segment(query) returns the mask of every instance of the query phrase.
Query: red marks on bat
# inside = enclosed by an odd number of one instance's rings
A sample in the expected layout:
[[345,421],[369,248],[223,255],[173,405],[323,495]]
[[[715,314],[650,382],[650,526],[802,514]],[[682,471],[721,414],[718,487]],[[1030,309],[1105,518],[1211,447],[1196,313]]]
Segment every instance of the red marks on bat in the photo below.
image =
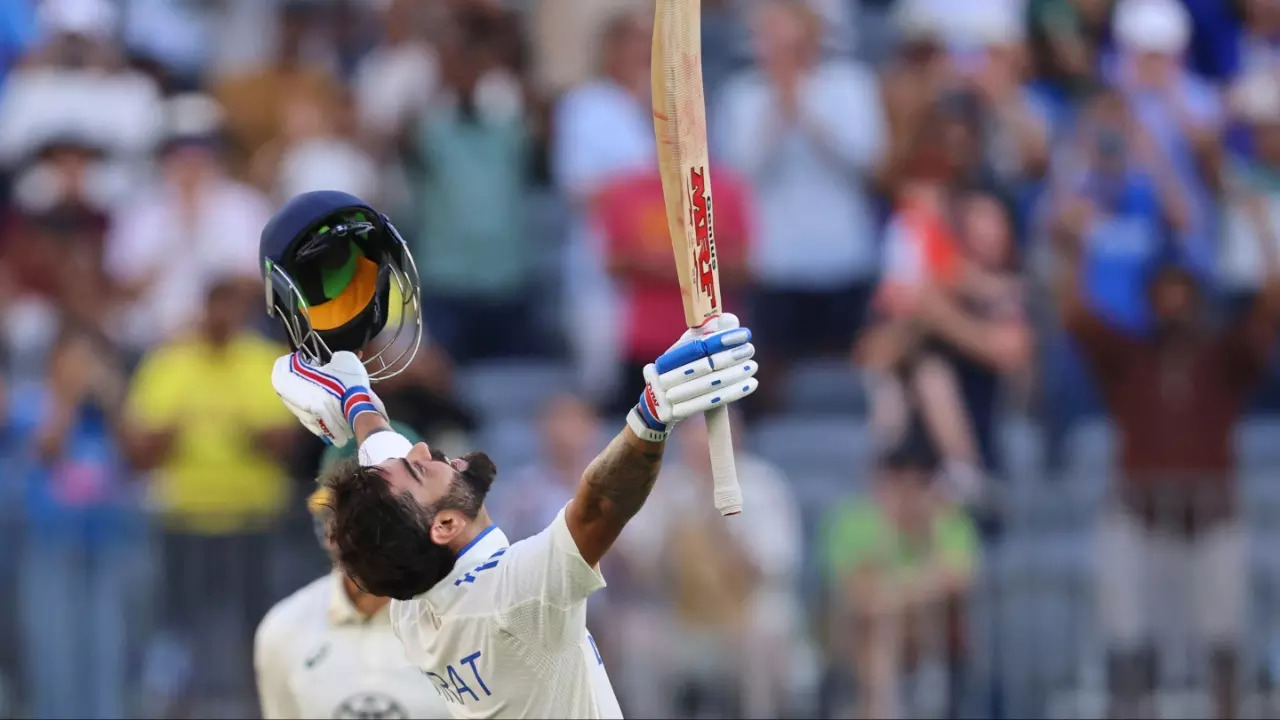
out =
[[654,118],[664,122],[668,122],[670,120],[666,114],[656,110],[651,113]]
[[701,290],[709,299],[712,310],[718,309],[718,300],[716,292],[716,256],[714,240],[711,197],[706,187],[705,168],[695,167],[690,169],[690,222],[695,232],[696,244],[693,254],[694,270]]

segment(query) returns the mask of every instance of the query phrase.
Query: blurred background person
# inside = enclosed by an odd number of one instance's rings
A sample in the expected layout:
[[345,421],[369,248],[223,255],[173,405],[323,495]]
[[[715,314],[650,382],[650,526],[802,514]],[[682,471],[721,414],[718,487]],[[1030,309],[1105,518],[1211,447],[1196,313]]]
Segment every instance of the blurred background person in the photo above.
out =
[[1184,57],[1191,39],[1191,19],[1184,5],[1177,0],[1120,0],[1115,9],[1114,27],[1117,51],[1109,79],[1127,100],[1134,119],[1143,134],[1149,137],[1186,194],[1186,226],[1179,230],[1190,267],[1207,278],[1212,272],[1217,225],[1209,179],[1221,160],[1221,137],[1223,114],[1219,93],[1186,67]]
[[571,220],[564,251],[563,277],[573,279],[573,291],[563,294],[566,340],[584,392],[597,403],[608,402],[620,376],[617,365],[621,341],[617,289],[607,271],[603,238],[590,219],[598,194],[613,178],[635,172],[651,172],[656,166],[655,138],[650,113],[650,73],[651,19],[648,13],[637,10],[613,15],[598,38],[598,75],[567,92],[556,106],[551,147],[551,166],[556,188],[570,205]]
[[242,713],[245,690],[252,687],[251,666],[242,661],[250,655],[252,627],[270,605],[271,588],[266,569],[267,536],[287,505],[291,487],[284,470],[296,435],[288,413],[270,388],[270,368],[283,349],[246,329],[251,298],[234,279],[215,282],[207,292],[202,320],[189,333],[159,346],[144,357],[129,387],[125,408],[134,466],[148,474],[148,499],[161,533],[162,566],[168,581],[157,599],[161,615],[157,634],[148,648],[148,681],[166,713]]
[[[751,308],[762,360],[772,375],[784,375],[788,363],[805,357],[844,353],[861,325],[878,260],[869,184],[885,151],[885,121],[875,76],[865,68],[845,60],[823,58],[820,53],[821,20],[802,3],[769,1],[759,5],[750,16],[753,45],[759,66],[728,82],[719,101],[715,124],[718,149],[724,162],[748,182],[755,210],[749,268],[756,289]],[[828,328],[826,336],[798,335],[797,317],[812,318],[813,326]],[[786,386],[774,382],[775,393]]]
[[[799,563],[804,531],[796,500],[782,471],[740,447],[737,453],[739,480],[747,502],[769,516],[771,529],[767,533],[724,523],[707,499],[712,487],[705,423],[693,421],[681,425],[678,441],[679,454],[671,456],[645,509],[637,516],[640,531],[620,538],[619,557],[608,569],[615,578],[601,616],[609,625],[610,650],[619,658],[618,682],[627,711],[658,717],[773,717],[803,711],[804,700],[816,685],[817,665],[799,599]],[[658,698],[650,690],[654,686],[672,687],[672,692]],[[737,429],[747,427],[735,416]]]
[[[1192,272],[1168,263],[1150,272],[1147,289],[1154,330],[1136,338],[1119,332],[1091,311],[1080,295],[1080,251],[1067,243],[1061,285],[1065,324],[1079,343],[1123,441],[1116,456],[1117,487],[1101,521],[1098,540],[1099,597],[1101,618],[1114,665],[1110,675],[1113,712],[1122,715],[1153,713],[1154,691],[1208,677],[1216,717],[1237,717],[1235,690],[1239,677],[1241,621],[1247,611],[1245,569],[1247,542],[1239,519],[1233,434],[1248,397],[1266,372],[1280,320],[1280,267],[1271,238],[1259,238],[1267,282],[1250,309],[1232,326],[1223,332],[1209,326],[1202,287]],[[1194,659],[1188,669],[1177,662],[1180,647],[1189,647]]]
[[602,427],[594,409],[587,403],[571,395],[561,395],[550,399],[539,417],[540,440],[537,460],[515,470],[494,493],[493,502],[501,509],[493,514],[504,519],[504,531],[509,537],[522,539],[540,533],[570,499],[586,468],[602,447]]
[[[127,381],[119,354],[81,304],[100,298],[101,282],[82,270],[94,267],[87,252],[82,264],[67,263],[59,274],[60,326],[48,360],[46,377],[19,384],[12,394],[6,426],[30,449],[7,466],[23,487],[26,530],[19,578],[24,675],[33,709],[41,716],[118,717],[128,713],[125,689],[130,679],[129,662],[140,638],[127,625],[142,598],[138,594],[145,529],[139,487],[130,480],[125,460],[126,437],[120,415]],[[67,693],[68,683],[79,684],[83,692]]]
[[42,374],[59,326],[58,314],[67,267],[76,267],[87,275],[83,280],[93,291],[102,293],[96,301],[108,304],[111,297],[103,268],[109,209],[115,187],[101,149],[82,136],[70,135],[50,138],[33,158],[15,173],[11,206],[0,221],[0,251],[9,273],[4,331],[8,339],[10,371],[19,376]]
[[151,78],[127,65],[116,34],[119,18],[117,5],[109,0],[42,0],[34,5],[38,40],[29,47],[16,68],[6,76],[0,92],[0,162],[11,168],[52,136],[74,134],[90,139],[134,178],[146,167],[147,155],[159,140],[160,125],[159,89]]
[[[801,530],[794,545],[789,521],[726,521],[700,514],[707,509],[701,492],[633,522],[604,569],[611,587],[593,601],[595,636],[628,716],[828,714],[858,675],[829,672],[828,694],[794,678],[809,673],[799,659],[790,672],[772,665],[796,654],[740,650],[789,625],[772,601],[747,600],[739,609],[708,613],[731,598],[768,596],[770,566],[753,541],[792,560],[777,587],[799,582],[802,621],[822,635],[828,554],[843,549],[820,530],[837,501],[876,506],[882,489],[870,467],[886,450],[880,377],[923,349],[942,360],[953,403],[916,402],[975,445],[981,476],[994,491],[968,506],[983,561],[972,565],[963,670],[947,695],[941,669],[953,644],[941,621],[923,635],[822,649],[827,667],[852,669],[860,648],[874,669],[897,668],[922,715],[1100,717],[1115,705],[1197,717],[1226,708],[1223,678],[1234,678],[1237,715],[1277,715],[1280,567],[1266,549],[1280,533],[1280,371],[1260,303],[1277,239],[1273,187],[1276,0],[703,0],[703,68],[728,307],[755,320],[761,350],[794,360],[775,404],[762,397],[749,426],[735,427],[744,469],[752,455],[782,469]],[[92,336],[98,364],[116,367],[126,387],[162,387],[152,361],[201,348],[160,375],[182,378],[197,364],[236,373],[207,342],[186,343],[206,312],[206,293],[232,279],[215,313],[262,295],[252,251],[271,206],[303,187],[342,187],[380,198],[414,249],[427,292],[429,342],[405,373],[379,384],[379,394],[406,427],[451,456],[492,442],[518,526],[535,520],[597,442],[591,412],[634,393],[621,387],[630,353],[678,315],[656,182],[649,95],[652,0],[13,0],[0,3],[0,714],[33,717],[109,708],[120,716],[254,715],[249,639],[264,610],[328,568],[301,503],[326,455],[336,451],[310,439],[276,446],[270,432],[244,439],[247,413],[228,391],[184,384],[147,402],[164,411],[153,430],[100,423],[87,396],[66,425],[68,335]],[[1183,468],[1183,454],[1214,442],[1215,463],[1199,475],[1228,479],[1178,483],[1129,450],[1142,439],[1110,388],[1119,367],[1156,367],[1162,423],[1198,402],[1231,402],[1229,423],[1207,412],[1183,448],[1175,428],[1140,453]],[[1167,347],[1148,291],[1157,270],[1175,265],[1194,273],[1201,345],[1258,330],[1235,364]],[[1188,594],[1180,579],[1209,576],[1222,590],[1209,607],[1131,622],[1116,609],[1148,590],[1176,600]],[[1131,487],[1138,498],[1205,494],[1194,524],[1160,525],[1111,496]],[[1108,561],[1177,548],[1165,581],[1143,572],[1110,584],[1099,571],[1099,521]],[[81,615],[38,647],[28,642],[24,613],[79,611],[103,620],[81,631]],[[752,573],[704,571],[689,563],[662,534],[680,522],[693,554],[738,559]],[[1145,692],[1134,627],[1173,649],[1162,654],[1161,682]],[[1077,275],[1078,302],[1099,324],[1074,333],[1056,280]],[[912,299],[901,313],[868,312],[870,289],[900,284]],[[131,508],[132,491],[153,498],[194,478],[174,508]],[[548,341],[537,357],[509,356],[508,332],[535,333]],[[916,254],[938,242],[964,271],[949,279]],[[975,450],[931,434],[944,468]],[[898,649],[934,648],[937,662],[884,664]],[[978,266],[1012,293],[975,292],[965,279]],[[257,345],[260,311],[226,347]],[[672,448],[670,477],[700,477]],[[1187,647],[1186,635],[1211,635],[1220,653]],[[1098,336],[1114,351],[1099,371],[1090,348]],[[956,497],[943,477],[916,498]],[[44,454],[37,431],[63,437],[62,451]],[[53,585],[88,589],[73,598],[45,598]],[[212,529],[205,523],[219,507],[238,520]],[[136,537],[97,517],[133,518]],[[102,494],[61,495],[81,480]],[[1147,378],[1119,383],[1130,398]]]
[[228,176],[223,132],[224,110],[208,96],[183,94],[166,101],[166,132],[164,145],[159,151],[159,171],[152,184],[140,188],[130,199],[117,206],[106,242],[105,266],[124,306],[110,329],[115,338],[137,354],[156,343],[165,342],[200,321],[212,282],[228,277],[242,278],[257,288],[257,237],[272,212],[270,203],[259,191]]
[[531,172],[529,129],[524,113],[526,98],[506,40],[503,16],[463,4],[452,14],[456,32],[440,47],[444,93],[437,104],[419,118],[415,146],[419,165],[412,173],[420,202],[418,239],[412,246],[423,285],[425,322],[433,341],[455,362],[461,363],[542,351],[544,332],[535,324],[532,250],[523,237]]
[[[1063,159],[1049,199],[1050,232],[1053,237],[1068,237],[1081,252],[1080,291],[1092,312],[1117,331],[1138,338],[1152,328],[1147,286],[1151,271],[1170,258],[1185,257],[1180,239],[1190,227],[1190,200],[1158,146],[1140,129],[1121,93],[1102,90],[1083,110],[1076,138],[1063,147],[1075,161]],[[1047,340],[1045,417],[1051,463],[1060,461],[1066,430],[1074,420],[1097,407],[1097,396],[1080,361],[1077,348],[1063,333],[1053,333]]]
[[330,4],[303,0],[286,0],[279,3],[256,3],[261,10],[273,9],[275,17],[268,18],[278,30],[278,38],[273,47],[274,55],[256,65],[225,73],[212,85],[211,94],[226,111],[229,167],[235,176],[246,178],[253,159],[263,147],[282,134],[287,118],[287,108],[298,103],[310,103],[319,107],[322,115],[332,115],[342,96],[342,88],[335,76],[337,60],[333,47],[317,32],[333,8]]
[[[671,239],[661,178],[656,168],[617,177],[598,193],[594,206],[596,226],[603,239],[606,266],[618,288],[621,314],[617,322],[622,335],[621,356],[624,375],[610,407],[619,411],[631,406],[643,390],[643,367],[667,349],[671,332],[685,325],[683,299],[671,256]],[[716,252],[722,307],[738,307],[743,299],[746,259],[750,251],[750,201],[736,175],[714,167],[710,170],[713,185]]]
[[1231,96],[1233,114],[1241,120],[1250,139],[1251,152],[1233,151],[1224,165],[1221,191],[1223,198],[1223,229],[1218,277],[1230,308],[1237,310],[1245,308],[1263,285],[1267,264],[1261,252],[1280,241],[1280,191],[1280,156],[1280,76],[1268,70],[1244,76],[1233,88]]
[[[824,519],[823,548],[827,587],[831,597],[831,644],[843,664],[844,681],[855,684],[859,718],[911,717],[923,712],[930,716],[959,717],[967,649],[967,602],[979,557],[978,531],[963,511],[949,502],[935,481],[941,462],[924,426],[917,419],[892,447],[886,448],[877,463],[875,484],[869,498],[856,497],[832,508]],[[848,708],[828,707],[825,712],[844,716]]]

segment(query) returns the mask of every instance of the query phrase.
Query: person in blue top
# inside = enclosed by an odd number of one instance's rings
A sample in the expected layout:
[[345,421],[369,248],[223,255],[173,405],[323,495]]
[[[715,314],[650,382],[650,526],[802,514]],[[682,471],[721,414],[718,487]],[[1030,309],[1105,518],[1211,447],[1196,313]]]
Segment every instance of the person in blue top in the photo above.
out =
[[1109,322],[1129,333],[1144,333],[1149,324],[1145,290],[1150,270],[1169,256],[1170,248],[1180,247],[1191,222],[1187,196],[1158,145],[1150,140],[1136,121],[1124,96],[1111,90],[1100,92],[1083,119],[1072,154],[1085,162],[1067,177],[1067,189],[1055,217],[1054,232],[1079,238],[1086,252],[1085,294],[1095,311]]
[[142,558],[143,520],[137,486],[129,482],[116,422],[125,384],[124,375],[105,342],[90,329],[65,326],[50,356],[47,378],[13,384],[4,421],[12,453],[2,474],[19,482],[24,499],[24,543],[19,563],[18,602],[26,694],[37,717],[120,718],[124,713],[128,643],[125,622],[136,561]]

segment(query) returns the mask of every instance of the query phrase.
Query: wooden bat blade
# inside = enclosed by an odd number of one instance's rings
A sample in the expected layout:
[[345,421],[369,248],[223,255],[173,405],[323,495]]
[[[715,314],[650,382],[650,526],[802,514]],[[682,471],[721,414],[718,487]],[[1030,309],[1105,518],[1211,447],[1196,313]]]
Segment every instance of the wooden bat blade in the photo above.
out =
[[[651,67],[652,100],[657,151],[670,233],[688,328],[702,328],[722,313],[714,228],[714,220],[701,57],[701,0],[656,0]],[[714,484],[714,504],[723,515],[736,515],[742,510],[742,496],[737,479],[727,407],[718,407],[706,413]]]

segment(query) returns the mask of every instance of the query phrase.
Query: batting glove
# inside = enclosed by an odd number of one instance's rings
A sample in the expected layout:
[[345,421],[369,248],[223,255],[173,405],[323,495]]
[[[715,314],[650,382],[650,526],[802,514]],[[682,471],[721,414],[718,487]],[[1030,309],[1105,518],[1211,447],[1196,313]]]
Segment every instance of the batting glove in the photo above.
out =
[[627,424],[639,438],[658,443],[665,439],[674,425],[681,420],[742,399],[756,390],[759,381],[753,377],[757,371],[750,330],[739,326],[739,319],[733,314],[724,314],[700,328],[687,330],[674,345],[643,370],[646,386],[636,407],[628,413]]
[[275,362],[272,375],[273,387],[284,403],[308,430],[329,444],[341,447],[354,437],[354,422],[359,415],[370,412],[386,415],[382,402],[369,388],[369,377],[363,364],[353,352],[336,352],[328,364],[317,366],[309,364],[298,352],[283,356]]

